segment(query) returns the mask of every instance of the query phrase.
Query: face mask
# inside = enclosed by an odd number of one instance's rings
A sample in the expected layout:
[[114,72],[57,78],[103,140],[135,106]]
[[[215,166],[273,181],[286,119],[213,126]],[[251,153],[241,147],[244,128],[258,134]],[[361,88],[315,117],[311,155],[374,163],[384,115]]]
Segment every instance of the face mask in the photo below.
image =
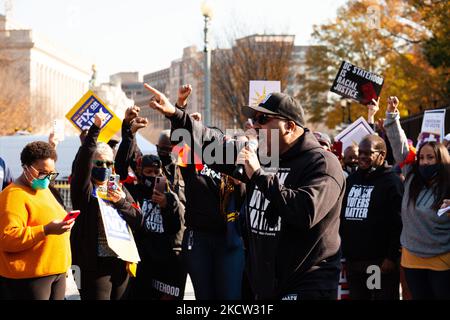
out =
[[44,178],[46,179],[33,179],[31,185],[31,187],[35,190],[47,189],[50,184],[50,179],[48,178]]
[[[43,179],[38,179],[34,178],[30,179],[31,181],[31,188],[35,190],[39,190],[46,189],[49,187],[50,183],[50,179],[51,178],[47,177]],[[27,177],[28,180],[28,174],[25,170],[24,172]],[[27,169],[28,171],[28,168]]]
[[106,181],[111,171],[111,169],[107,168],[103,168],[93,167],[92,169],[91,176],[94,180],[99,181],[101,182]]
[[345,166],[346,171],[351,174],[352,173],[353,173],[357,170],[358,166],[355,162],[354,164],[349,164]]
[[437,175],[440,168],[440,164],[435,164],[431,165],[419,165],[418,169],[420,174],[424,180],[429,180],[433,178]]

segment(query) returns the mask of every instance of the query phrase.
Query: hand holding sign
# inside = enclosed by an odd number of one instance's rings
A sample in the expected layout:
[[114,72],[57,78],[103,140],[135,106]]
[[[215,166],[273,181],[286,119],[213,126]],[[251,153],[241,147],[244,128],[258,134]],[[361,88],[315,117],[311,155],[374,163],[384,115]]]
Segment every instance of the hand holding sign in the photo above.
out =
[[388,102],[387,111],[389,113],[399,113],[398,107],[399,105],[399,100],[396,96],[392,96],[388,98]]
[[175,113],[176,109],[170,102],[168,99],[165,95],[149,85],[144,83],[144,87],[154,95],[149,104],[150,108],[151,108],[161,113],[166,116],[171,116]]
[[107,116],[100,108],[99,112],[96,113],[94,117],[94,123],[98,128],[102,128],[103,125],[106,119],[106,115]]
[[178,93],[177,106],[181,108],[184,108],[187,104],[187,100],[190,95],[192,91],[192,86],[188,84],[186,85],[184,85],[179,88]]

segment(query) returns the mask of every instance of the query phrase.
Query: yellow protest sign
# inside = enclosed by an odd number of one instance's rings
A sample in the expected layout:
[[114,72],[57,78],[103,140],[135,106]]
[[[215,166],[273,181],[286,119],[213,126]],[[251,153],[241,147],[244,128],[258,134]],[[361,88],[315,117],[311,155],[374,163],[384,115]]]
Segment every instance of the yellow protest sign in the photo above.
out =
[[107,142],[121,129],[121,121],[107,105],[93,92],[90,89],[74,106],[66,115],[66,117],[75,127],[81,131],[87,129],[89,129],[94,122],[94,117],[97,112],[101,111],[106,114],[106,119],[99,136],[98,141]]

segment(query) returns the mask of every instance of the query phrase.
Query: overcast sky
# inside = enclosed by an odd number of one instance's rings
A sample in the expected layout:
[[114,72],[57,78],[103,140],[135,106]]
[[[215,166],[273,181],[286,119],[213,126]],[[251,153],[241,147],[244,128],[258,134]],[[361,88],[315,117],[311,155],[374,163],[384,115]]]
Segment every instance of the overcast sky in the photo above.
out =
[[[203,18],[200,11],[202,0],[83,0],[13,0],[13,19],[22,26],[31,28],[36,32],[64,47],[84,56],[97,65],[99,80],[106,81],[111,73],[126,71],[139,71],[141,75],[168,67],[172,60],[180,58],[184,47],[195,45],[200,49],[203,45]],[[243,29],[247,34],[268,32],[277,33],[281,32],[295,34],[297,44],[309,44],[313,24],[320,24],[335,16],[336,10],[346,0],[315,0],[311,1],[297,0],[208,0],[213,10],[212,31],[213,47],[236,29]],[[0,13],[4,13],[6,0],[0,0]]]

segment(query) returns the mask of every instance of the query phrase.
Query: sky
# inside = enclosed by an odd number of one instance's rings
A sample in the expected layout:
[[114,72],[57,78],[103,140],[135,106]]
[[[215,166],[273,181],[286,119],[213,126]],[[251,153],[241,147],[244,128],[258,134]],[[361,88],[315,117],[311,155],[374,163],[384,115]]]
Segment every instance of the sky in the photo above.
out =
[[[97,66],[99,82],[108,81],[109,75],[119,72],[138,71],[141,75],[169,67],[172,60],[181,58],[183,49],[194,44],[200,50],[203,46],[203,30],[204,24],[201,10],[202,0],[53,0],[9,0],[12,5],[12,19],[22,26],[30,28],[38,34],[83,57]],[[296,45],[311,44],[310,35],[314,24],[323,23],[335,16],[337,8],[347,1],[340,0],[207,0],[213,11],[213,18],[211,22],[211,38],[213,47],[224,45],[232,34],[237,34],[243,36],[255,33],[287,33],[296,35]],[[0,13],[5,13],[5,4],[8,0],[0,0]]]

